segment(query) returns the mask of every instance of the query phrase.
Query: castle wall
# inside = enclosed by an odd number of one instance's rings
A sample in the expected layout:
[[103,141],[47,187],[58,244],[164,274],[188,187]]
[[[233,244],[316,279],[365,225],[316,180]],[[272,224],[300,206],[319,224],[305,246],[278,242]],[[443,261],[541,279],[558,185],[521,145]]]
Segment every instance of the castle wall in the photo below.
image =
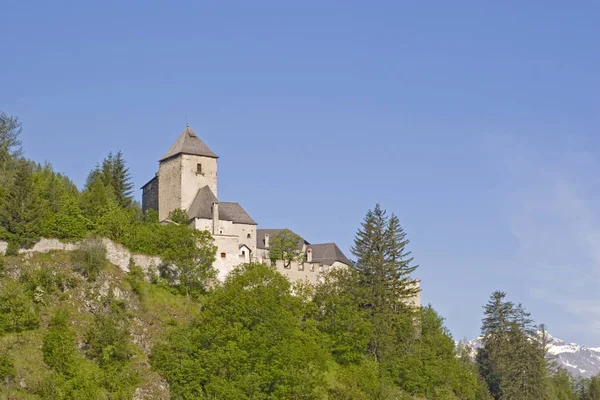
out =
[[218,272],[218,278],[220,281],[224,281],[228,273],[236,266],[245,262],[245,257],[241,255],[241,251],[239,247],[239,242],[238,237],[227,235],[213,235],[215,242],[214,242],[217,247],[216,260],[213,266]]
[[158,211],[159,207],[158,203],[159,195],[159,190],[158,186],[159,182],[158,177],[155,177],[150,181],[143,187],[142,200],[142,212],[145,214],[147,210],[152,209]]
[[[240,224],[234,223],[231,221],[220,220],[217,232],[226,235],[231,235],[239,237],[239,245],[243,244],[249,247],[252,252],[253,257],[257,251],[256,246],[256,225]],[[199,230],[207,230],[212,233],[212,220],[206,219],[201,219],[197,218],[194,222],[194,227]],[[248,239],[248,233],[250,236]]]
[[[187,210],[193,201],[199,189],[208,185],[217,198],[217,159],[213,158],[194,155],[183,154],[179,157],[181,160],[181,203],[180,207]],[[198,164],[201,164],[201,173],[198,173]]]
[[174,157],[160,163],[159,172],[158,198],[159,212],[159,220],[162,221],[168,218],[170,212],[174,209],[181,208],[181,157]]
[[320,283],[322,280],[322,273],[328,270],[328,266],[323,266],[317,263],[308,263],[300,264],[294,261],[292,261],[289,267],[285,269],[283,260],[277,260],[275,266],[277,271],[288,278],[292,282],[304,280],[314,284]]

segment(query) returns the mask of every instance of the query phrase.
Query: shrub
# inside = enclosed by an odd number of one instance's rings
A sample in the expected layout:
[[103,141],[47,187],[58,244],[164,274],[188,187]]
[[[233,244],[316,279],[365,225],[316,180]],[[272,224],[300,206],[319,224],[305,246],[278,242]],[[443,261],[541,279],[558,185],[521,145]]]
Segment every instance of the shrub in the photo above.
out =
[[13,240],[9,240],[8,243],[8,245],[6,251],[6,255],[14,256],[19,254],[20,247],[19,243]]
[[76,349],[76,339],[75,334],[69,325],[69,316],[67,312],[63,310],[58,310],[51,320],[47,333],[44,336],[42,349],[44,361],[52,370],[64,375],[68,375],[74,373],[74,364],[77,356]]
[[112,363],[126,363],[132,355],[131,350],[129,334],[129,321],[124,308],[125,304],[121,302],[113,300],[109,298],[106,311],[102,313],[98,313],[95,318],[86,335],[87,353],[90,358],[95,359],[99,364],[102,367]]
[[106,253],[106,248],[99,238],[92,237],[87,239],[82,242],[77,250],[72,253],[72,257],[75,269],[77,270],[89,279],[89,280],[94,281],[105,266],[107,262]]
[[129,272],[126,278],[128,282],[131,286],[134,293],[141,299],[143,298],[143,284],[145,275],[141,267],[137,266],[130,262]]
[[14,379],[15,373],[15,368],[13,362],[8,353],[6,349],[0,349],[0,382],[7,384]]
[[21,285],[14,281],[10,281],[0,288],[0,333],[19,332],[37,328],[39,324],[39,316],[33,302],[32,296],[27,296],[24,291]]

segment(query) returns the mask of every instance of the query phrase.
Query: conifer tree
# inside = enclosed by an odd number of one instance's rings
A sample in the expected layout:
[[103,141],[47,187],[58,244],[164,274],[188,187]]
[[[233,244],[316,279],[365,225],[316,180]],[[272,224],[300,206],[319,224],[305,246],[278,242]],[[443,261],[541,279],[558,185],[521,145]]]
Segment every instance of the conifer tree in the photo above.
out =
[[9,168],[9,164],[20,157],[22,153],[21,146],[21,141],[18,139],[22,129],[22,125],[18,118],[9,115],[3,112],[0,112],[0,171],[5,171]]
[[360,298],[361,307],[367,310],[371,322],[375,328],[369,346],[369,353],[378,361],[388,363],[403,352],[410,351],[405,348],[416,343],[416,333],[414,320],[416,316],[408,300],[418,292],[418,288],[410,281],[410,274],[418,267],[411,265],[412,259],[406,248],[408,241],[396,217],[388,218],[385,211],[377,204],[373,210],[369,210],[356,236],[352,252],[357,259],[355,266],[359,276]]
[[482,324],[482,346],[477,353],[477,360],[480,374],[486,381],[493,397],[497,400],[523,400],[543,398],[546,392],[546,363],[544,359],[544,352],[539,342],[533,321],[528,313],[521,304],[516,306],[511,302],[505,300],[506,294],[500,291],[494,291],[485,307],[484,318]]
[[406,300],[417,294],[419,289],[411,283],[410,274],[415,271],[417,265],[411,265],[413,259],[406,248],[409,243],[396,215],[388,218],[385,211],[377,204],[373,210],[369,210],[355,238],[354,245],[351,250],[357,261],[355,266],[359,273],[362,284],[366,290],[365,306],[371,308],[374,314],[386,310],[395,310],[406,305]]
[[30,163],[23,160],[18,163],[16,170],[15,176],[9,186],[9,190],[0,206],[0,226],[2,229],[2,235],[14,245],[18,247],[29,246],[36,242],[40,234],[43,211],[41,203],[41,198],[34,193],[33,167]]
[[124,159],[121,151],[118,151],[113,160],[112,173],[112,184],[118,204],[122,207],[129,207],[132,205],[133,197],[133,184],[129,170]]

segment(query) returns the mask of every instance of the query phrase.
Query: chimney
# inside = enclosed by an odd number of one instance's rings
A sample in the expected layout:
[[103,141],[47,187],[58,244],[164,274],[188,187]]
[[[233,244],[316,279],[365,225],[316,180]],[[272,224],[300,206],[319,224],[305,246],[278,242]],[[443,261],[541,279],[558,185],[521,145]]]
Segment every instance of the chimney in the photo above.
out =
[[214,202],[212,206],[213,227],[213,234],[215,234],[219,233],[219,215],[218,202]]
[[269,234],[265,234],[264,240],[265,246],[265,248],[269,248]]
[[307,251],[306,261],[309,263],[313,262],[312,261],[312,249],[310,248],[308,248]]

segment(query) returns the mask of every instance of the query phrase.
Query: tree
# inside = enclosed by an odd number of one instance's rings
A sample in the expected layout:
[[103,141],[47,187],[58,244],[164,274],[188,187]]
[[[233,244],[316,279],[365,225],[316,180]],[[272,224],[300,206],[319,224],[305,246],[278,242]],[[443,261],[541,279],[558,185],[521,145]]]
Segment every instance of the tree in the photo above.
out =
[[9,189],[0,207],[0,225],[3,231],[3,236],[18,247],[26,247],[35,243],[39,238],[41,227],[42,218],[44,211],[41,198],[34,192],[33,169],[31,163],[21,160],[16,168],[15,176],[8,188]]
[[134,187],[129,169],[126,165],[126,161],[124,159],[121,151],[118,151],[116,155],[113,159],[112,167],[111,169],[112,175],[111,179],[113,188],[118,204],[122,207],[126,208],[131,207],[133,199],[133,187]]
[[161,255],[165,264],[163,271],[170,270],[169,266],[174,266],[176,270],[176,274],[174,278],[178,279],[181,286],[185,291],[186,295],[204,293],[208,285],[216,276],[216,272],[212,266],[216,258],[217,247],[213,244],[214,240],[211,234],[207,231],[199,231],[184,225],[172,225],[159,230],[163,248]]
[[274,264],[278,260],[283,260],[285,269],[290,266],[292,261],[302,262],[303,258],[303,239],[289,229],[283,229],[273,236],[270,241],[269,248],[269,257]]
[[448,396],[454,396],[461,399],[474,399],[479,389],[478,375],[475,370],[464,364],[456,355],[454,341],[447,329],[443,324],[443,320],[432,307],[428,306],[421,308],[418,319],[421,327],[421,333],[418,344],[413,352],[396,360],[396,380],[398,385],[411,393],[423,395],[429,398],[438,398],[443,392]]
[[494,291],[485,307],[481,331],[483,347],[478,350],[477,359],[480,374],[486,381],[492,395],[495,399],[517,399],[522,400],[543,398],[546,391],[546,363],[544,359],[544,351],[538,340],[537,334],[533,328],[533,321],[522,305],[515,306],[512,302],[506,300],[506,293],[499,291]]
[[382,357],[393,358],[403,351],[409,351],[403,347],[415,342],[417,333],[414,321],[415,311],[409,300],[418,293],[418,289],[410,279],[410,274],[418,267],[412,264],[412,259],[406,248],[409,242],[396,217],[388,218],[385,211],[377,204],[373,210],[369,210],[356,236],[352,250],[357,259],[355,266],[358,273],[361,290],[360,306],[368,311],[371,322],[375,328],[368,351],[379,361]]
[[[9,169],[10,163],[16,160],[22,155],[21,142],[19,136],[22,130],[22,125],[18,118],[7,114],[4,112],[0,112],[0,173]],[[1,180],[0,185],[3,183]]]
[[368,212],[355,238],[354,245],[351,250],[357,258],[356,267],[360,274],[363,286],[368,289],[367,297],[368,307],[372,308],[374,313],[380,312],[385,309],[394,310],[408,307],[407,301],[418,293],[419,289],[413,284],[410,275],[416,270],[417,266],[411,264],[413,260],[406,248],[409,243],[397,217],[393,214],[391,218],[386,217],[386,212],[377,204],[374,209]]
[[76,337],[74,332],[69,325],[69,316],[67,312],[63,310],[59,310],[52,318],[47,331],[44,337],[42,349],[44,361],[49,367],[60,374],[67,375],[71,375],[75,374],[75,365],[77,357],[76,344]]
[[199,320],[170,334],[166,343],[155,347],[151,357],[152,365],[159,370],[169,383],[173,398],[264,399],[312,399],[317,397],[316,392],[324,386],[324,374],[328,357],[322,346],[323,340],[313,321],[304,319],[302,299],[292,295],[290,282],[271,267],[261,264],[248,264],[237,267],[229,274],[224,284],[218,287],[207,297],[202,314]]
[[334,269],[323,276],[323,282],[316,286],[312,301],[315,306],[315,317],[318,329],[328,336],[329,349],[336,361],[343,365],[361,362],[365,356],[374,328],[367,313],[356,300],[359,292],[358,275],[354,269]]
[[18,283],[9,281],[0,286],[0,334],[11,332],[21,332],[37,328],[39,324],[39,316],[31,297],[26,294]]
[[186,226],[190,224],[190,219],[186,211],[181,209],[175,209],[169,213],[169,215],[168,219],[175,223],[182,225],[186,225]]

